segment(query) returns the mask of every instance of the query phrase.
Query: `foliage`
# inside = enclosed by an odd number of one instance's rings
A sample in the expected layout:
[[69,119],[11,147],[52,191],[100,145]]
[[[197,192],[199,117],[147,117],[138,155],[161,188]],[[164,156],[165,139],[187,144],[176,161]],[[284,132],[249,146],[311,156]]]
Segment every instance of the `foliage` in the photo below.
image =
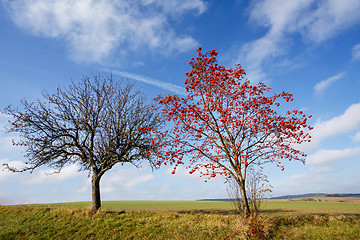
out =
[[22,101],[23,111],[7,107],[4,112],[12,116],[14,120],[7,131],[20,134],[21,140],[13,144],[26,147],[26,156],[29,161],[24,169],[16,169],[6,165],[11,171],[20,171],[33,170],[44,165],[54,168],[59,171],[67,164],[77,163],[81,170],[88,170],[92,177],[92,186],[93,208],[95,213],[100,206],[100,180],[104,173],[118,163],[123,164],[127,163],[139,166],[141,160],[146,160],[155,168],[153,151],[163,139],[155,138],[153,132],[161,125],[161,117],[153,104],[148,104],[140,91],[134,89],[134,85],[120,81],[114,81],[112,76],[104,77],[94,74],[91,78],[86,76],[78,83],[72,82],[68,88],[58,88],[56,94],[43,93],[44,100],[31,103],[25,100]]
[[192,70],[186,74],[185,88],[187,93],[187,97],[180,97],[176,95],[160,96],[155,99],[161,104],[166,122],[172,122],[174,127],[168,132],[169,140],[157,164],[169,162],[174,164],[174,174],[178,164],[183,164],[185,156],[190,156],[189,173],[199,172],[201,176],[210,178],[221,175],[228,179],[232,178],[239,186],[241,197],[244,202],[246,213],[250,211],[248,207],[245,182],[249,165],[261,165],[268,162],[273,162],[284,171],[282,163],[283,159],[304,161],[306,154],[294,148],[298,144],[309,141],[311,137],[306,129],[313,129],[306,123],[308,117],[301,111],[296,110],[288,111],[284,114],[278,114],[274,109],[280,106],[280,100],[293,101],[292,95],[284,92],[277,94],[269,94],[270,88],[263,83],[252,85],[249,80],[245,79],[245,71],[238,65],[231,69],[227,69],[217,63],[217,53],[214,49],[203,55],[199,47],[197,58],[190,61]]

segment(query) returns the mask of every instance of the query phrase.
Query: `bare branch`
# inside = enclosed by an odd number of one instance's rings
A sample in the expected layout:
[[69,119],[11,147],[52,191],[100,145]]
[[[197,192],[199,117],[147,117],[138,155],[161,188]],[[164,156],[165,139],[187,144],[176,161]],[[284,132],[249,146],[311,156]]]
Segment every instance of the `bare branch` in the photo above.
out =
[[85,75],[79,83],[73,81],[67,88],[58,88],[54,94],[43,91],[43,100],[30,103],[25,100],[22,101],[23,110],[14,109],[9,106],[3,112],[13,117],[8,132],[20,133],[20,140],[14,143],[14,145],[24,146],[26,150],[25,155],[28,160],[28,166],[21,169],[17,169],[5,164],[8,169],[15,172],[32,171],[37,168],[44,165],[60,170],[67,164],[77,163],[81,170],[89,170],[93,175],[93,183],[97,186],[102,175],[118,163],[129,163],[139,167],[143,160],[148,161],[151,167],[155,168],[156,152],[164,139],[155,137],[156,130],[162,126],[162,117],[154,104],[148,102],[139,90],[134,89],[134,84],[123,81],[114,81],[111,76],[105,77],[95,74],[90,77]]

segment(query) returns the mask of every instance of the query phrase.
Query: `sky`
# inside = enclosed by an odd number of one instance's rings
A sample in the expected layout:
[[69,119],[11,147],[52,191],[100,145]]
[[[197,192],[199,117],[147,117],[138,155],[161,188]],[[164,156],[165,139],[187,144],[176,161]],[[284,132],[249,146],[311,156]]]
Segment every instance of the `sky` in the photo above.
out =
[[[71,0],[50,1],[43,0],[0,0],[0,110],[10,105],[21,109],[20,100],[34,101],[41,97],[41,92],[45,90],[51,93],[58,87],[65,87],[72,81],[79,81],[84,75],[113,73],[115,79],[127,79],[135,82],[150,100],[159,94],[184,94],[185,73],[190,71],[189,60],[196,55],[196,50],[200,45],[204,51],[214,49],[219,52],[218,63],[229,68],[240,63],[247,73],[247,78],[254,83],[265,82],[275,94],[283,91],[293,93],[294,101],[283,106],[284,110],[300,109],[312,117],[309,123],[314,127],[312,131],[312,142],[298,147],[308,154],[305,165],[299,162],[286,162],[284,171],[269,163],[263,167],[272,187],[272,196],[315,192],[332,193],[360,193],[360,0],[354,0],[223,0],[170,0],[166,1],[146,0]],[[165,166],[153,172],[145,163],[139,170],[133,166],[116,166],[105,174],[101,181],[101,200],[192,200],[208,198],[227,198],[227,186],[221,176],[206,182],[195,174],[189,175],[184,167],[180,167],[175,175],[171,174],[172,169]],[[49,174],[53,170],[43,167],[32,172],[12,173],[0,168],[0,204],[45,203],[54,202],[91,201],[91,187],[87,172],[78,172],[78,165],[66,165],[59,174]],[[3,132],[9,117],[0,113],[0,164],[5,162],[20,168],[25,161],[23,148],[11,145],[12,139],[18,139],[17,135]]]

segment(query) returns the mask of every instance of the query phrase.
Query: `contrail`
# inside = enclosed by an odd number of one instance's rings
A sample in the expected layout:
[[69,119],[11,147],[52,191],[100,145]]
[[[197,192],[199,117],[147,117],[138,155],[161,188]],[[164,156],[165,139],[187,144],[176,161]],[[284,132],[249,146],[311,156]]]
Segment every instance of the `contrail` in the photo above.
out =
[[161,81],[143,76],[131,73],[118,71],[116,70],[112,70],[112,74],[113,73],[120,76],[139,81],[155,86],[159,87],[166,90],[176,93],[180,95],[186,95],[186,93],[185,89],[179,86],[169,83]]

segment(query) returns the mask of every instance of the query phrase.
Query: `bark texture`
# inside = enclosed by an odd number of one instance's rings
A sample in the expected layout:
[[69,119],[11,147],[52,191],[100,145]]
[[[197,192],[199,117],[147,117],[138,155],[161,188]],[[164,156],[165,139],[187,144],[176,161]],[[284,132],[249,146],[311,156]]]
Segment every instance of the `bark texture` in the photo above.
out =
[[100,177],[96,174],[94,173],[92,177],[92,213],[95,214],[101,206],[100,188]]
[[244,210],[243,208],[245,216],[249,216],[250,214],[250,210],[248,200],[246,194],[245,184],[245,180],[241,180],[239,184],[240,189],[241,197],[243,204]]

